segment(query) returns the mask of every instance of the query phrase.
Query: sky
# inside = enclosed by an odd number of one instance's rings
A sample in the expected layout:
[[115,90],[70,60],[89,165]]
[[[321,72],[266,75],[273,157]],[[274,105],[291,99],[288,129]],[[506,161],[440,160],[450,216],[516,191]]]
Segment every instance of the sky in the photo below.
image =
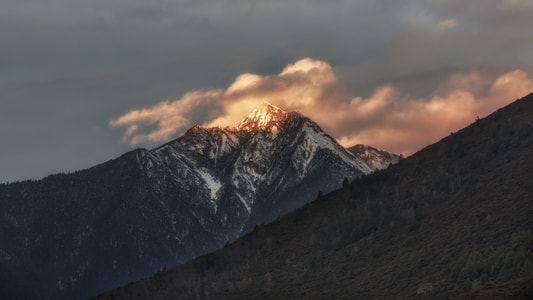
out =
[[345,146],[362,143],[409,155],[503,106],[533,91],[533,0],[360,0],[282,0],[259,1],[247,0],[1,0],[0,8],[0,182],[41,178],[52,173],[76,171],[107,161],[137,147],[151,148],[178,137],[195,124],[210,126],[233,126],[257,105],[266,100],[288,111],[298,111],[312,119]]

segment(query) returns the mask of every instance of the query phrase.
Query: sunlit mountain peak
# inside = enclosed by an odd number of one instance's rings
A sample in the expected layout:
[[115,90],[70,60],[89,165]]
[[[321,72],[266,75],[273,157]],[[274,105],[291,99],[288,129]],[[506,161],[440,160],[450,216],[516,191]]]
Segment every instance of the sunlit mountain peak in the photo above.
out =
[[239,130],[252,131],[256,131],[261,130],[270,131],[275,133],[279,130],[281,125],[288,117],[289,113],[265,101],[263,101],[262,105],[258,108],[255,109],[243,119],[241,121],[238,127]]

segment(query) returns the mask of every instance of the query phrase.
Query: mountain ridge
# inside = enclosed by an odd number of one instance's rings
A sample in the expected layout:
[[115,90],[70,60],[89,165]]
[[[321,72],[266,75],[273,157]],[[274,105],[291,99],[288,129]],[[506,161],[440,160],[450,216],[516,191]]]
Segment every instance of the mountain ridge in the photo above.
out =
[[404,156],[391,153],[384,150],[366,145],[358,144],[346,149],[362,160],[371,168],[375,170],[378,169],[383,169],[387,167],[391,164],[397,163]]
[[[216,249],[250,231],[258,224],[267,223],[314,199],[319,192],[327,192],[340,186],[344,178],[353,179],[371,171],[366,164],[348,152],[311,120],[297,113],[288,113],[264,104],[267,114],[261,113],[261,109],[250,115],[257,126],[247,123],[253,130],[240,130],[229,128],[194,126],[182,136],[151,150],[135,149],[117,158],[84,170],[68,174],[51,175],[41,180],[0,185],[0,277],[7,276],[0,284],[0,294],[14,298],[39,299],[72,299],[85,298],[126,282],[147,276],[166,266],[175,265]],[[274,133],[268,125],[277,126]]]

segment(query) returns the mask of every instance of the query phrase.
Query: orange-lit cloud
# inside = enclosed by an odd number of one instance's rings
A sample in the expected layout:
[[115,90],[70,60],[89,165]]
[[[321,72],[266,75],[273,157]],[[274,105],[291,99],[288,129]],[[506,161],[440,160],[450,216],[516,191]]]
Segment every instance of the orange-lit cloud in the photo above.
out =
[[[114,120],[109,123],[111,127],[127,127],[123,140],[133,145],[148,141],[164,141],[176,135],[182,129],[191,126],[190,120],[187,116],[205,105],[210,105],[215,101],[220,98],[222,94],[222,90],[211,90],[209,91],[196,91],[187,93],[180,99],[171,102],[165,101],[149,108],[133,110]],[[156,125],[156,129],[152,130],[147,133],[140,132],[144,127],[148,127]]]
[[[515,70],[491,79],[477,72],[454,75],[431,95],[423,99],[405,96],[391,84],[377,88],[370,97],[350,97],[344,90],[330,65],[322,61],[305,58],[287,66],[279,74],[267,76],[252,74],[242,74],[225,90],[196,91],[185,94],[182,98],[172,101],[166,101],[149,108],[133,110],[110,122],[111,127],[126,127],[124,140],[133,145],[144,142],[159,142],[174,138],[196,122],[208,126],[236,126],[243,117],[263,102],[267,101],[289,111],[298,111],[314,120],[326,131],[338,139],[341,144],[348,146],[358,143],[363,143],[406,155],[410,154],[424,146],[469,124],[478,116],[482,117],[502,106],[533,91],[533,81],[525,71]],[[195,119],[199,114],[205,117]]]
[[[350,145],[358,143],[364,143],[400,153],[409,154],[473,122],[477,116],[483,117],[503,106],[533,91],[533,80],[524,71],[516,70],[501,75],[494,80],[489,82],[477,73],[453,75],[448,84],[449,89],[424,99],[415,99],[400,96],[392,87],[376,91],[369,99],[353,98],[349,111],[355,118],[343,117],[345,126],[350,126],[355,129],[344,128],[345,134],[338,132],[337,138],[344,145]],[[371,106],[371,112],[366,114],[358,109]],[[488,86],[488,91],[483,92],[483,86]]]
[[503,0],[502,5],[503,3],[504,8],[514,8],[519,9],[530,8],[533,6],[533,2],[530,0]]

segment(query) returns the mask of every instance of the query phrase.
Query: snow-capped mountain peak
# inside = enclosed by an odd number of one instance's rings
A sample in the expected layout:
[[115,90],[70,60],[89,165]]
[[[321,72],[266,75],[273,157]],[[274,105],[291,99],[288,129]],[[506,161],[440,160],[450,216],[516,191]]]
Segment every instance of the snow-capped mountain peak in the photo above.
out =
[[260,107],[254,110],[243,119],[241,121],[237,128],[240,130],[249,131],[265,131],[276,132],[280,130],[282,125],[288,118],[290,114],[282,109],[264,101]]
[[[35,217],[25,223],[38,225],[30,228],[22,227],[14,236],[30,233],[29,241],[43,238],[43,242],[33,244],[29,250],[16,239],[0,250],[0,262],[3,249],[13,249],[10,253],[22,253],[9,259],[20,265],[33,265],[41,263],[43,250],[47,251],[46,245],[62,245],[56,250],[58,255],[46,262],[46,268],[30,274],[18,273],[19,278],[36,278],[40,284],[34,297],[14,297],[57,299],[86,298],[98,292],[89,286],[94,283],[107,290],[125,278],[141,278],[166,266],[183,262],[221,247],[252,230],[258,224],[265,224],[312,201],[319,193],[326,193],[340,187],[345,178],[349,180],[373,171],[368,165],[355,155],[349,153],[310,119],[296,112],[287,112],[266,102],[250,113],[235,128],[194,126],[182,136],[152,150],[136,149],[116,159],[76,173],[52,176],[39,181],[0,187],[0,202],[22,205],[17,211],[10,212],[13,220],[25,219],[30,210]],[[96,212],[78,219],[70,217],[84,211]],[[363,153],[374,162],[384,156],[373,156],[367,151]],[[24,282],[20,287],[33,286],[37,284]],[[24,255],[29,252],[37,254],[29,258]],[[40,228],[47,228],[48,234],[44,235]],[[0,217],[0,233],[4,218]],[[58,244],[56,236],[63,237]]]

